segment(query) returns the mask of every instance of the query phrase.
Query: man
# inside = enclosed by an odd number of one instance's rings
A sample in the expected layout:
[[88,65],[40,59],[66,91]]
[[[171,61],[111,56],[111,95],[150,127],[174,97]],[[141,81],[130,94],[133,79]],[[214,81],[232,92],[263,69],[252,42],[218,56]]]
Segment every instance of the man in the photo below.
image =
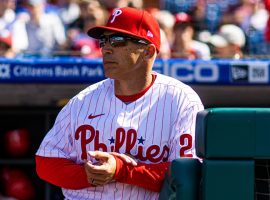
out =
[[67,34],[71,44],[71,49],[75,51],[74,53],[80,56],[90,58],[101,58],[101,53],[98,42],[94,38],[90,38],[87,34],[88,29],[92,27],[97,26],[105,25],[108,18],[108,14],[106,9],[96,0],[79,0],[78,3],[80,10],[80,15],[78,19],[71,23],[67,31]]
[[64,26],[59,17],[55,14],[51,12],[47,13],[45,10],[46,4],[46,0],[26,0],[26,7],[29,14],[24,13],[19,16],[15,21],[13,25],[13,32],[16,33],[13,37],[13,46],[17,53],[24,53],[32,55],[50,56],[54,54],[56,50],[58,51],[64,49],[66,44],[66,37],[65,33]]
[[14,10],[16,3],[16,1],[14,0],[1,0],[0,3],[0,31],[7,29],[9,30],[12,24],[15,19],[16,15]]
[[226,24],[221,26],[219,32],[211,37],[209,42],[213,47],[213,53],[214,53],[213,57],[220,58],[229,58],[238,59],[243,58],[243,54],[242,49],[245,45],[246,40],[245,35],[241,28],[233,24]]
[[192,60],[193,59],[203,59],[207,60],[210,59],[210,48],[206,44],[196,40],[194,40],[195,32],[194,25],[192,21],[191,16],[183,12],[180,12],[175,15],[174,36],[174,40],[172,46],[172,54],[171,54],[173,58],[183,58]]
[[153,72],[152,69],[155,59],[160,48],[160,30],[157,22],[149,13],[132,8],[121,8],[115,10],[110,17],[106,26],[93,27],[87,32],[90,36],[98,39],[102,52],[105,75],[107,79],[90,86],[73,98],[60,112],[53,127],[46,136],[37,152],[36,161],[37,172],[41,178],[55,185],[62,187],[63,193],[67,199],[157,199],[164,178],[164,174],[167,170],[171,161],[177,157],[191,157],[195,156],[194,142],[195,120],[197,112],[204,108],[198,96],[190,87],[175,79]]

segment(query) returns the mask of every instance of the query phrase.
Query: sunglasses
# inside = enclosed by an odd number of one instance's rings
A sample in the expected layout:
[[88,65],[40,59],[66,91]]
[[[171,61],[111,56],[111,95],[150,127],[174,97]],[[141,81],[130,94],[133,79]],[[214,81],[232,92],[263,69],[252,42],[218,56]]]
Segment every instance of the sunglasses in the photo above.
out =
[[110,45],[113,47],[117,47],[124,46],[126,45],[128,40],[133,42],[135,43],[142,44],[146,45],[149,44],[148,42],[141,39],[138,39],[127,36],[122,35],[118,34],[113,34],[108,36],[102,35],[99,39],[99,44],[100,48],[104,47],[107,41],[109,41]]

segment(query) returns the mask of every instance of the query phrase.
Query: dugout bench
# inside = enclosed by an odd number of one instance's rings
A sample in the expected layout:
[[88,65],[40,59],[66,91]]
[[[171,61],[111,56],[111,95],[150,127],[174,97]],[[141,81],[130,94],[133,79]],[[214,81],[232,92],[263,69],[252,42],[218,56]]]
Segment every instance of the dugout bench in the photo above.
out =
[[203,159],[201,164],[197,159],[187,158],[175,159],[172,163],[169,171],[165,179],[159,198],[161,200],[237,200],[254,200],[255,159],[270,159],[270,108],[210,108],[198,113],[196,123],[196,154]]

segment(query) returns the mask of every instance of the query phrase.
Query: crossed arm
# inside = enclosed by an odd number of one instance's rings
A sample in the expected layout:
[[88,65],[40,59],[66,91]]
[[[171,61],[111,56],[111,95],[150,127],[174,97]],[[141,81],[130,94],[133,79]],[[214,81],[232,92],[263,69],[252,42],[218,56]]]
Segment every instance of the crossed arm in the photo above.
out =
[[99,160],[98,164],[94,164],[88,161],[83,165],[74,164],[74,162],[64,158],[51,158],[39,156],[36,156],[36,169],[39,176],[46,181],[63,188],[72,189],[81,189],[89,187],[100,186],[107,184],[113,181],[134,185],[157,192],[159,192],[166,172],[169,167],[170,162],[166,162],[157,164],[150,164],[138,163],[130,157],[124,154],[103,152],[99,151],[89,152],[90,156]]

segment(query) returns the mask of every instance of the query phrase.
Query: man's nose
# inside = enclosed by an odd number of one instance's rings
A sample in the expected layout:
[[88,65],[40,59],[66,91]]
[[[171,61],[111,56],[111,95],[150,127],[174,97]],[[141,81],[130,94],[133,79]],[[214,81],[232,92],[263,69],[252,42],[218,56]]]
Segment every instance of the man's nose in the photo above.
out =
[[102,48],[102,53],[104,54],[108,53],[112,53],[113,50],[111,45],[110,45],[109,41],[106,41],[104,46]]

